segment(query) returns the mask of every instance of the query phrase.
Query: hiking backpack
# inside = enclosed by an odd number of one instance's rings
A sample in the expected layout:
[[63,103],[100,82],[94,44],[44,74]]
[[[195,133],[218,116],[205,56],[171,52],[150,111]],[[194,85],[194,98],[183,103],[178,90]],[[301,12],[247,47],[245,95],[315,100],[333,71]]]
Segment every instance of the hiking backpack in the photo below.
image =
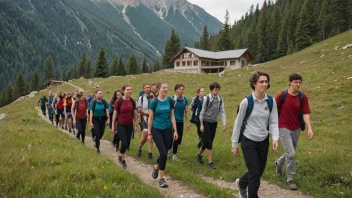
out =
[[58,101],[57,105],[57,109],[62,110],[63,109],[63,105],[64,101],[63,103],[64,98],[59,98]]
[[[154,105],[150,108],[151,110],[152,108],[154,115],[158,104],[159,99],[157,98],[152,99],[155,100]],[[166,98],[169,100],[170,107],[170,111],[174,106],[174,100],[170,97]]]
[[193,103],[191,109],[191,117],[190,122],[194,124],[199,124],[200,120],[199,122],[199,115],[197,113],[198,106],[199,104],[202,100],[198,98],[198,96],[196,96],[195,98],[194,96]]
[[[204,98],[198,103],[197,111],[197,115],[199,116],[203,106]],[[210,102],[210,96],[208,95],[206,96],[205,96],[207,100],[206,103],[206,107],[205,112],[208,108],[210,103],[211,106],[213,104],[211,103]],[[222,97],[219,96],[220,100],[219,109],[219,113],[221,110],[221,106],[223,102]]]
[[[305,123],[303,117],[303,92],[299,91],[298,90],[298,94],[300,102],[300,108],[299,113],[298,117],[299,115],[299,120],[301,128],[301,131],[304,131],[305,129]],[[280,115],[281,109],[283,105],[285,102],[288,92],[288,90],[286,89],[282,91],[282,94],[280,100],[280,108],[278,108],[278,115]]]
[[[247,98],[248,104],[246,111],[245,117],[242,123],[240,131],[240,135],[238,141],[239,144],[242,140],[243,134],[246,127],[247,121],[250,115],[253,110],[254,106],[254,100],[252,94],[252,93],[248,95],[244,98]],[[267,95],[268,99],[267,102],[269,110],[269,118],[273,107],[274,100],[272,96]],[[239,110],[239,106],[238,105],[237,113],[238,115]],[[269,130],[269,126],[267,126],[268,131]]]
[[[120,109],[122,105],[123,99],[123,97],[120,97],[118,101],[117,111],[117,115],[116,120],[118,120],[120,113]],[[136,108],[136,103],[135,102],[131,97],[130,100],[131,101],[133,106],[133,110],[137,109]]]
[[[92,102],[93,102],[92,106],[93,104],[93,110],[92,108],[93,114],[94,116],[94,113],[97,101],[95,98]],[[104,105],[104,110],[110,107],[107,106],[109,106],[107,102],[103,99],[102,100],[102,101]]]
[[[78,111],[79,105],[80,100],[78,99],[77,99],[74,104],[75,105],[74,108],[76,109],[76,113]],[[89,101],[85,100],[85,106],[86,108],[84,109],[88,109],[88,102]]]

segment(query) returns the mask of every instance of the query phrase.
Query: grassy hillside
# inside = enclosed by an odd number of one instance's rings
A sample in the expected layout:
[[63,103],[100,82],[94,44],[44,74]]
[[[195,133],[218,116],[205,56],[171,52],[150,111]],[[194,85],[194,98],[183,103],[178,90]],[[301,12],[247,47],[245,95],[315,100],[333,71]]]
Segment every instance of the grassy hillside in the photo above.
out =
[[0,197],[163,197],[159,191],[141,182],[137,176],[128,173],[106,157],[102,156],[66,135],[62,133],[53,126],[45,122],[37,115],[37,111],[34,107],[39,99],[39,95],[31,100],[27,100],[1,108],[0,112],[9,114],[9,119],[5,121],[0,121],[0,129],[2,136],[0,143],[2,150],[0,154],[1,161],[0,166]]
[[[194,97],[197,87],[205,87],[208,92],[208,87],[211,82],[216,81],[222,84],[221,95],[224,99],[228,128],[224,133],[219,127],[214,143],[214,162],[218,169],[210,171],[206,166],[198,166],[195,159],[197,138],[196,128],[192,126],[190,133],[185,132],[178,156],[182,160],[178,162],[170,162],[167,167],[167,173],[178,179],[180,179],[201,190],[202,186],[198,186],[199,174],[225,179],[231,181],[243,174],[246,169],[243,157],[235,158],[230,154],[232,129],[236,115],[237,105],[251,90],[248,84],[248,79],[253,71],[260,70],[268,72],[271,76],[271,87],[267,92],[274,96],[281,90],[287,87],[288,75],[293,72],[297,72],[303,75],[303,83],[301,88],[308,96],[312,112],[311,116],[314,134],[314,139],[308,142],[306,131],[302,132],[297,151],[297,174],[296,178],[301,191],[316,197],[352,197],[352,154],[351,150],[352,112],[352,79],[346,79],[352,76],[352,58],[347,57],[352,54],[352,49],[334,51],[335,46],[343,46],[352,43],[352,31],[350,31],[315,45],[295,54],[270,62],[260,65],[227,72],[224,78],[220,78],[216,75],[176,74],[153,74],[102,79],[94,79],[94,82],[98,82],[103,89],[105,98],[110,99],[114,90],[121,88],[122,84],[130,82],[133,86],[133,96],[136,97],[142,87],[142,83],[164,80],[169,83],[169,95],[174,95],[173,86],[177,83],[182,83],[186,85],[185,94],[188,98]],[[273,161],[283,154],[283,150],[280,146],[279,151],[275,153],[270,151],[266,170],[263,178],[280,185],[285,186],[285,177],[277,178],[274,173]],[[139,142],[140,133],[136,133],[136,139],[132,141],[130,155],[136,155],[137,146]],[[77,80],[72,83],[82,87],[87,91],[92,92],[93,88],[88,86],[85,80]],[[107,132],[106,139],[113,138]],[[145,154],[141,159],[147,161]]]

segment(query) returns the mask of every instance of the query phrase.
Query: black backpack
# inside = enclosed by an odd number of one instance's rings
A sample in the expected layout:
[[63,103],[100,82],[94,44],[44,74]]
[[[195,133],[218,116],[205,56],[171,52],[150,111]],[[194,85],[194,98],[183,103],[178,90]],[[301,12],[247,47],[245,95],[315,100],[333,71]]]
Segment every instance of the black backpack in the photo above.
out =
[[[152,107],[153,108],[149,108],[152,109],[154,114],[155,114],[156,108],[158,104],[159,99],[156,97],[152,100],[156,100],[155,101]],[[171,109],[175,108],[174,107],[174,102],[173,98],[169,97],[167,99],[169,100],[170,108]]]
[[198,124],[200,123],[199,119],[199,115],[196,113],[197,111],[198,106],[201,100],[202,99],[197,98],[199,97],[197,95],[194,99],[191,109],[192,114],[191,117],[190,122],[197,125]]
[[[118,120],[120,113],[120,109],[123,101],[123,97],[120,97],[118,101],[117,114],[116,120]],[[136,108],[136,104],[134,100],[130,97],[130,101],[131,101],[133,106],[133,110],[137,109]]]
[[[304,131],[305,129],[305,123],[303,117],[303,92],[299,91],[298,90],[298,94],[300,102],[300,109],[299,113],[298,117],[299,115],[299,120],[301,128],[301,131]],[[280,115],[281,109],[283,105],[285,102],[288,92],[288,90],[286,89],[282,91],[282,93],[280,101],[280,108],[278,108],[278,115]]]
[[[94,113],[97,101],[95,98],[92,102],[93,102],[93,107],[92,112],[93,110],[93,116],[94,114]],[[109,108],[109,106],[107,102],[103,99],[102,100],[102,101],[104,105],[104,110],[108,108]]]
[[[245,117],[242,123],[240,131],[240,135],[238,141],[239,144],[242,140],[243,134],[246,127],[247,121],[250,115],[254,108],[254,99],[251,93],[244,98],[247,98],[248,102],[248,105],[246,111]],[[268,99],[267,102],[269,110],[269,113],[271,113],[273,106],[273,100],[274,100],[272,96],[267,95]],[[237,113],[238,115],[239,110],[239,106],[238,105]],[[267,126],[268,131],[269,130],[269,126]]]

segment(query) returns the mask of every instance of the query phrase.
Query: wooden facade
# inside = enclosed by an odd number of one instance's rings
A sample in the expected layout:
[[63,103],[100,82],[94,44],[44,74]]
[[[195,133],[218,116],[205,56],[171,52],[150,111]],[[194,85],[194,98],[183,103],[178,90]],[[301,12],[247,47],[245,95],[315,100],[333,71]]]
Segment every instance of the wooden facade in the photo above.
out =
[[52,87],[62,86],[63,85],[63,81],[50,80],[42,86],[45,88]]

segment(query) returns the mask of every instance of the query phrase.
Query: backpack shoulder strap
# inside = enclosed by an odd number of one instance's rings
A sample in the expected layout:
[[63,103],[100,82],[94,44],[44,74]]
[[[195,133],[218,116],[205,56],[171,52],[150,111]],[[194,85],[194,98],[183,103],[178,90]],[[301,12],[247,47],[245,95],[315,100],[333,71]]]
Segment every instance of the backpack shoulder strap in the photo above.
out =
[[96,100],[95,98],[92,102],[93,102],[93,110],[92,108],[93,114],[94,114],[97,101]]
[[151,109],[152,109],[154,114],[155,114],[156,109],[158,104],[158,100],[159,101],[157,97],[156,97],[153,99],[154,101],[153,105]]
[[[132,98],[130,98],[130,102],[131,101],[133,106],[133,110],[137,109],[136,108],[136,104],[134,99]],[[143,97],[143,96],[142,95],[142,97]]]
[[118,100],[117,114],[117,119],[119,117],[120,111],[122,105],[123,99],[121,96]]
[[223,100],[221,96],[219,96],[220,100],[219,109],[219,113],[221,110],[221,106],[223,102]]
[[254,100],[252,94],[250,94],[246,96],[248,103],[247,109],[246,112],[245,119],[247,120],[253,110],[254,106]]
[[176,104],[176,103],[174,99],[170,97],[168,97],[168,98],[170,105],[170,111]]
[[303,92],[302,91],[298,91],[299,99],[300,99],[301,109],[302,107],[303,101],[304,95],[303,97]]
[[267,101],[268,105],[268,106],[270,113],[272,112],[273,104],[273,97],[269,95],[267,95],[268,99]]

